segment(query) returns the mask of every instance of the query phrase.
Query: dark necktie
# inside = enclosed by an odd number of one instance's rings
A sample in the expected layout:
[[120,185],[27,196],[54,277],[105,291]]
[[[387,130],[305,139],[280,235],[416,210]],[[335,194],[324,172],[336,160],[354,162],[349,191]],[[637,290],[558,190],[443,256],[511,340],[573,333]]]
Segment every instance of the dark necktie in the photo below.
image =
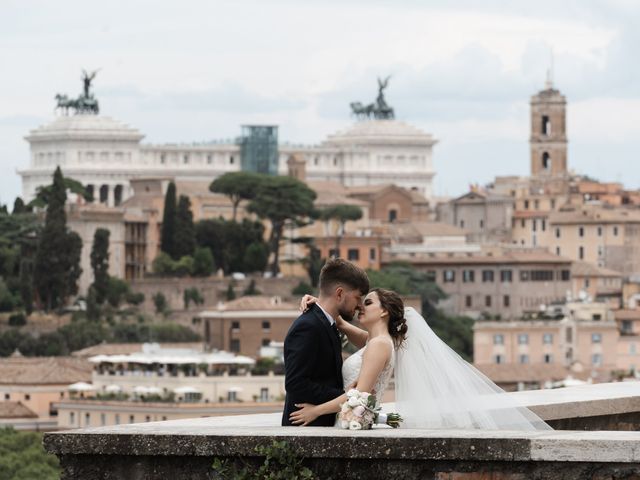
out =
[[332,323],[331,326],[333,331],[338,339],[340,339],[340,333],[335,323]]

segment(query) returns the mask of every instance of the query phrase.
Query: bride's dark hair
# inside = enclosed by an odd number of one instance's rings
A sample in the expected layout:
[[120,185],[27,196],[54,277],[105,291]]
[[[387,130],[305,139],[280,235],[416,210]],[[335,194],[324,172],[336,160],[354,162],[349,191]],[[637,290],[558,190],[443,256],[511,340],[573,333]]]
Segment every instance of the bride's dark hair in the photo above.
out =
[[397,348],[401,346],[406,337],[407,329],[406,321],[404,315],[404,304],[402,298],[395,292],[386,289],[376,288],[376,289],[371,290],[377,294],[382,308],[384,310],[388,313],[388,331],[394,342],[396,347]]

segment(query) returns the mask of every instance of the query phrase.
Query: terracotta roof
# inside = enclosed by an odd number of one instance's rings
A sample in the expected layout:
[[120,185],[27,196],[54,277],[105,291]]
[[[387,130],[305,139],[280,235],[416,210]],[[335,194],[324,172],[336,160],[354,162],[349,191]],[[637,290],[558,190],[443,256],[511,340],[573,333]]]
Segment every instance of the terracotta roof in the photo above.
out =
[[32,418],[36,418],[39,416],[31,410],[20,402],[10,401],[0,401],[0,419]]
[[572,276],[588,276],[611,277],[616,277],[614,278],[622,277],[622,273],[609,269],[597,266],[589,262],[579,261],[574,261],[572,264]]
[[544,218],[548,217],[550,213],[549,211],[529,210],[524,211],[520,210],[513,213],[513,218],[521,219],[532,218]]
[[474,366],[496,383],[539,382],[564,380],[572,372],[568,368],[561,365],[551,364],[482,364]]
[[298,311],[298,306],[288,302],[284,302],[277,297],[267,296],[244,296],[234,300],[222,304],[224,308],[219,308],[220,310],[231,311],[237,311],[274,310],[293,310]]
[[640,309],[633,310],[631,309],[622,309],[618,310],[614,310],[614,316],[616,320],[640,320]]
[[335,193],[346,194],[346,190],[344,186],[338,182],[330,181],[307,181],[307,186],[318,193],[323,192],[330,192]]
[[640,209],[615,208],[605,208],[601,207],[597,208],[591,207],[586,208],[558,211],[550,213],[549,220],[550,224],[580,224],[603,223],[640,223]]
[[439,222],[412,222],[412,224],[415,228],[418,234],[422,236],[466,236],[467,231],[456,226],[450,224]]
[[92,365],[86,359],[70,357],[11,357],[0,359],[0,384],[11,385],[19,384],[24,385],[46,384],[67,385],[81,381],[87,382],[91,380]]
[[[128,354],[142,351],[142,347],[143,343],[103,343],[72,352],[72,356],[77,357],[89,357],[99,355],[111,355]],[[174,342],[170,343],[160,343],[160,347],[164,349],[180,349],[201,350],[203,346],[202,342]]]

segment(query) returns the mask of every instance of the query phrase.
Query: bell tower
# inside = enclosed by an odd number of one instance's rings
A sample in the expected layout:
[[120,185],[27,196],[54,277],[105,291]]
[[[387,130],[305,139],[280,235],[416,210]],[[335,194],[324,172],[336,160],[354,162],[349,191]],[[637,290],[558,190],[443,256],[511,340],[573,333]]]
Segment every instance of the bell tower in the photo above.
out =
[[548,76],[544,90],[531,97],[531,130],[530,143],[531,165],[531,176],[539,178],[564,177],[568,174],[567,163],[566,109],[566,99],[559,90],[554,89],[550,76]]

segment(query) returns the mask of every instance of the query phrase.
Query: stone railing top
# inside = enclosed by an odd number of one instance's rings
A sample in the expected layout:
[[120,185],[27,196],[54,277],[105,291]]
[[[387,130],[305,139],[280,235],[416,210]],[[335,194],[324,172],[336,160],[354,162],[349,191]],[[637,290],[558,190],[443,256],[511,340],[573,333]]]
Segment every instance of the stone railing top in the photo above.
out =
[[[254,445],[274,439],[286,440],[295,445],[302,456],[310,458],[377,458],[429,460],[613,462],[640,462],[640,432],[602,431],[540,431],[528,432],[473,430],[441,430],[376,428],[372,430],[355,432],[333,428],[307,427],[280,427],[280,413],[187,419],[74,430],[46,434],[44,442],[47,450],[58,455],[99,455],[226,456],[254,456]],[[514,397],[547,420],[640,411],[640,383],[616,383],[582,386],[562,389],[512,393]],[[386,404],[382,410],[393,411],[392,404]]]

